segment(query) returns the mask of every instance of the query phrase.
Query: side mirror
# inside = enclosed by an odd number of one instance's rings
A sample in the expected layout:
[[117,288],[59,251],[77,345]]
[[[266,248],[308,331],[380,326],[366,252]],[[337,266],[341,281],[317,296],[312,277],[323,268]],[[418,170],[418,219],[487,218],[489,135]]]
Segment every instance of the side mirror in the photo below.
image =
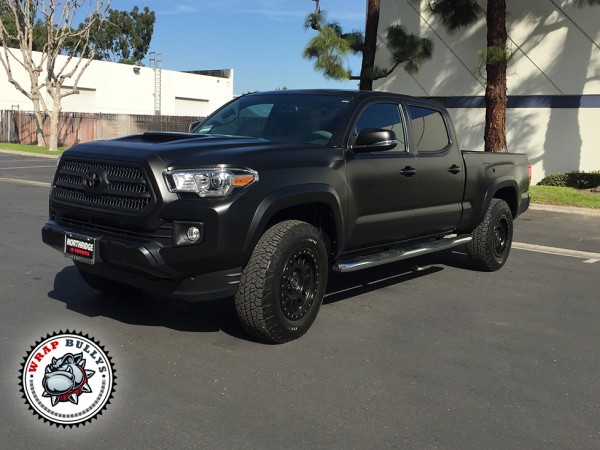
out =
[[198,120],[197,121],[193,121],[189,126],[188,132],[193,132],[193,130],[203,121]]
[[356,141],[352,148],[355,153],[361,153],[392,150],[397,146],[399,142],[394,132],[390,130],[382,129],[365,129],[360,132],[356,139]]

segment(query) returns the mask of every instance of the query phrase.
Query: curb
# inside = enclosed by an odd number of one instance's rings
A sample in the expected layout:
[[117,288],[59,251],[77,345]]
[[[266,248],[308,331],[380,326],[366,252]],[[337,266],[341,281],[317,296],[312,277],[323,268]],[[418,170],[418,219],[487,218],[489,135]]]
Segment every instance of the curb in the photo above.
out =
[[553,212],[569,214],[573,214],[600,217],[600,209],[575,207],[535,204],[532,203],[529,208],[531,210]]

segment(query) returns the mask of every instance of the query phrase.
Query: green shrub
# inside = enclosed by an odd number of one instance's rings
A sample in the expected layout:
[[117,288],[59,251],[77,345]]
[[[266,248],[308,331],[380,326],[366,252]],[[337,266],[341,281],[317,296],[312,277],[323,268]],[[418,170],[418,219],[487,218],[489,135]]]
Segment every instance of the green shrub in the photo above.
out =
[[574,171],[567,173],[554,173],[544,177],[540,182],[536,183],[541,186],[570,187],[578,189],[591,189],[600,186],[600,171],[585,172],[579,171]]
[[589,189],[594,188],[600,186],[600,171],[595,171],[590,173],[580,172],[572,172],[567,174],[568,178],[567,185],[578,189]]
[[567,173],[554,173],[544,177],[542,180],[537,183],[537,185],[542,186],[567,187]]

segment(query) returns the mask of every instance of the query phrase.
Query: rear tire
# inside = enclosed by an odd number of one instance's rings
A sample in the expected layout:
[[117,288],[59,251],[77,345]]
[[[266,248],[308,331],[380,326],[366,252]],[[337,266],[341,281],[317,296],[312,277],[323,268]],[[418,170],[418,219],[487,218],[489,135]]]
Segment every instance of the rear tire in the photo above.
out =
[[249,333],[261,339],[275,343],[284,343],[298,338],[307,332],[314,321],[320,308],[327,284],[328,266],[327,252],[318,230],[310,224],[294,220],[288,220],[275,225],[265,232],[256,246],[248,263],[243,270],[238,290],[235,297],[235,304],[238,317],[244,329]]
[[483,221],[480,223],[472,234],[473,240],[467,244],[467,253],[478,269],[485,271],[496,271],[503,267],[507,260],[511,249],[513,233],[513,218],[512,213],[506,202],[500,199],[492,199]]
[[115,296],[130,296],[139,294],[142,290],[135,287],[111,280],[107,278],[82,270],[78,268],[79,273],[84,281],[91,287],[105,294]]

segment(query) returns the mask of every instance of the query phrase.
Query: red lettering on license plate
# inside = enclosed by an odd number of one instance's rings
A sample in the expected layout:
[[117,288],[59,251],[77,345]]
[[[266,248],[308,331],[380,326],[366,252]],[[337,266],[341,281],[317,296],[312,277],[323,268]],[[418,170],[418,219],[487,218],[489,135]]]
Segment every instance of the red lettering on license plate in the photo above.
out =
[[65,237],[64,252],[65,256],[78,261],[90,264],[94,264],[95,260],[95,239],[91,237],[78,235],[66,234]]

